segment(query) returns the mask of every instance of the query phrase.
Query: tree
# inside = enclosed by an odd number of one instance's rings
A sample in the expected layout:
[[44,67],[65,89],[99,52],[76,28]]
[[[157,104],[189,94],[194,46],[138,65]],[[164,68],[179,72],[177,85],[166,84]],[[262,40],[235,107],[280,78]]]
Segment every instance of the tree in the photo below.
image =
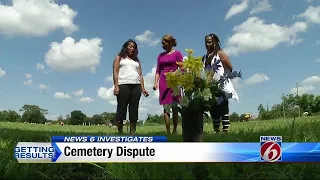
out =
[[79,125],[84,123],[86,118],[86,115],[79,110],[75,110],[71,112],[70,124],[75,125]]
[[245,114],[241,114],[239,117],[240,121],[243,121],[241,122],[245,121]]
[[105,123],[109,123],[110,122],[114,125],[117,123],[115,121],[116,117],[116,113],[112,113],[104,112],[100,114],[103,118],[105,122]]
[[282,96],[281,101],[282,99],[281,103],[273,105],[270,111],[266,111],[262,105],[260,104],[258,108],[259,114],[259,119],[264,120],[273,119],[284,118],[284,114],[286,118],[298,117],[299,116],[299,112],[306,112],[310,115],[320,114],[320,96],[316,96],[313,94],[302,94],[299,96],[292,94],[287,94],[289,95]]
[[159,124],[163,123],[163,117],[159,115],[155,115],[147,114],[146,124],[147,123],[155,123]]
[[105,121],[102,115],[97,114],[93,115],[94,116],[90,119],[92,119],[92,123],[95,124],[104,124],[105,122]]
[[12,110],[8,110],[8,115],[7,120],[10,122],[17,122],[21,121],[21,117],[17,112]]
[[3,110],[5,111],[0,111],[0,123],[1,121],[5,122],[3,121],[13,122],[17,122],[21,121],[21,117],[16,111],[12,110]]
[[46,115],[48,114],[48,110],[43,109],[38,106],[34,105],[24,105],[20,111],[23,112],[22,119],[22,121],[32,123],[45,123],[47,120],[45,116]]
[[266,109],[262,106],[264,105],[260,104],[257,109],[259,113],[259,115],[264,113],[265,111],[266,113]]
[[234,112],[230,115],[230,122],[236,122],[240,121],[240,117],[238,113]]

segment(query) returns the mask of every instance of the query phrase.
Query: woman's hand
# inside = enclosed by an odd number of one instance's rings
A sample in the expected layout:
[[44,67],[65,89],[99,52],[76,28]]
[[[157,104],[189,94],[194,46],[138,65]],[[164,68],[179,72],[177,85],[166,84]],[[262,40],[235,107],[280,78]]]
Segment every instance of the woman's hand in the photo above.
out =
[[115,86],[114,89],[114,94],[116,97],[119,93],[119,86]]
[[176,62],[177,65],[181,68],[183,68],[183,62]]
[[158,83],[155,83],[153,87],[153,90],[157,90],[158,88]]
[[148,90],[147,92],[144,88],[144,90],[142,90],[143,95],[146,97],[150,96],[149,95]]

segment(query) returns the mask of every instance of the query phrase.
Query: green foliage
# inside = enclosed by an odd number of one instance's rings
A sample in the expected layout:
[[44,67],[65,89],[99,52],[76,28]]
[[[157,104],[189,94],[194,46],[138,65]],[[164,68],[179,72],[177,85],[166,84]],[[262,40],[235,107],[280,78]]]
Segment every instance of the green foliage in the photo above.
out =
[[6,121],[11,122],[17,122],[21,121],[21,116],[16,112],[12,110],[3,110],[5,111],[0,111],[0,123],[1,121],[4,122]]
[[47,120],[45,116],[46,115],[48,114],[48,110],[40,108],[39,106],[35,105],[25,105],[18,111],[23,112],[21,120],[22,122],[37,123],[45,123]]
[[70,121],[72,125],[79,125],[84,123],[86,118],[86,115],[79,110],[75,110],[71,112],[71,117]]
[[231,114],[230,117],[230,122],[239,122],[240,121],[240,117],[238,113],[235,112]]
[[[224,92],[222,92],[221,88],[222,81],[219,82],[214,80],[213,77],[215,70],[219,64],[215,65],[211,68],[204,70],[203,69],[202,57],[196,57],[192,56],[193,52],[193,49],[185,49],[188,53],[187,59],[184,60],[184,62],[177,63],[180,68],[173,72],[166,73],[166,82],[168,87],[172,89],[175,95],[180,95],[181,89],[183,89],[183,95],[179,102],[172,104],[178,109],[180,113],[184,113],[186,111],[190,111],[204,113],[205,111],[209,111],[211,106],[217,104],[217,97],[221,97],[226,99]],[[233,76],[226,74],[222,79],[226,80],[227,78],[231,79],[235,77],[242,77],[240,76]],[[170,110],[171,105],[165,107],[166,110]]]
[[261,103],[258,107],[259,117],[259,119],[263,120],[267,120],[281,118],[285,117],[287,118],[298,117],[300,111],[300,115],[301,117],[304,112],[308,112],[308,115],[316,115],[320,113],[320,96],[318,95],[319,96],[312,94],[303,94],[300,96],[295,95],[291,94],[289,94],[284,96],[283,95],[281,103],[273,105],[269,111],[269,109],[265,109]]

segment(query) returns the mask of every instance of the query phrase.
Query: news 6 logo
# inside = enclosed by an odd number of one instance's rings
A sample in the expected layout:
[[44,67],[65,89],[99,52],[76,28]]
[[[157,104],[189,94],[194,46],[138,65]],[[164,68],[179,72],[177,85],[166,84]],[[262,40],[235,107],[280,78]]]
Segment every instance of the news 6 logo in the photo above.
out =
[[281,149],[282,137],[280,136],[261,136],[260,139],[261,146],[260,147],[260,152],[261,160],[263,160],[267,162],[272,162],[281,161],[282,159],[282,147]]

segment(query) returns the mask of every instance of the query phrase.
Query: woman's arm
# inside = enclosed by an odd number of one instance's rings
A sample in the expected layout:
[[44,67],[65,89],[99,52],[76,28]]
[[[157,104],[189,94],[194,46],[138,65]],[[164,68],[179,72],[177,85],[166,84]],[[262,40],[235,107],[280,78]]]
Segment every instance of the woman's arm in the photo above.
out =
[[142,69],[140,61],[138,62],[139,64],[139,75],[140,77],[141,89],[143,93],[145,91],[144,80],[142,70]]
[[113,78],[114,86],[117,87],[119,86],[118,81],[119,67],[120,61],[120,57],[118,56],[116,56],[113,63]]
[[231,63],[227,55],[221,50],[217,52],[219,53],[218,54],[223,65],[225,69],[228,69],[231,73],[233,69],[233,68]]
[[157,86],[160,76],[161,71],[159,63],[160,56],[159,54],[157,61],[156,71],[154,83],[155,88],[157,88]]
[[176,63],[181,70],[183,70],[183,56],[181,52],[178,52],[177,55],[177,59]]

